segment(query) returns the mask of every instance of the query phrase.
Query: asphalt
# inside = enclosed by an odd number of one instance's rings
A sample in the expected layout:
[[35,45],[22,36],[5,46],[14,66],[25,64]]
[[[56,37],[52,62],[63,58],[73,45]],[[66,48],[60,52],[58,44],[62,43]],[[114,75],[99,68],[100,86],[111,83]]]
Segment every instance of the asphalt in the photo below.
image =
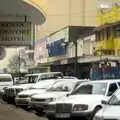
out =
[[24,110],[13,105],[6,104],[2,102],[0,104],[0,120],[48,120],[46,118],[38,116],[31,112]]

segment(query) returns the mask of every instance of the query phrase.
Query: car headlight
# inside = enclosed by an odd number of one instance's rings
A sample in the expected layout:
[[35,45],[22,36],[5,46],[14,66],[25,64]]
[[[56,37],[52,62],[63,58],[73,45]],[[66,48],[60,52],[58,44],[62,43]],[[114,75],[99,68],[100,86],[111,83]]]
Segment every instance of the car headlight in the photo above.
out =
[[88,110],[88,105],[82,104],[76,104],[75,106],[74,104],[73,111],[81,111]]
[[53,98],[49,98],[44,101],[46,102],[51,102],[55,99]]

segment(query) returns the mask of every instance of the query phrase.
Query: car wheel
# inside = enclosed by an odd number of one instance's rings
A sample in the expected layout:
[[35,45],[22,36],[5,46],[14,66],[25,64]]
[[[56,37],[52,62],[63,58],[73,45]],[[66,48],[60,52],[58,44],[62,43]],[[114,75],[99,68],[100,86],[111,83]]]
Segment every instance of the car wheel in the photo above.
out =
[[48,117],[47,116],[48,120],[54,120],[56,119],[52,117]]
[[43,109],[38,108],[36,109],[35,110],[37,115],[43,115],[44,113],[43,114]]
[[88,118],[88,120],[93,120],[93,119],[95,115],[102,107],[103,106],[97,106],[92,113]]

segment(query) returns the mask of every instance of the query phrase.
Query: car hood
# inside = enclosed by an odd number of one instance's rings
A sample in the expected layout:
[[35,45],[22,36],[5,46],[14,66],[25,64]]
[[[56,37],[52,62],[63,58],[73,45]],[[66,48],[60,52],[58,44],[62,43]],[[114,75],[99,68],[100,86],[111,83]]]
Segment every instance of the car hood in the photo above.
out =
[[42,94],[33,95],[32,98],[41,98],[45,99],[50,98],[60,98],[65,96],[70,92],[44,92],[46,93]]
[[71,96],[61,99],[57,101],[54,102],[59,103],[66,103],[79,104],[85,104],[94,103],[94,102],[103,100],[106,98],[102,95],[71,95]]
[[105,107],[99,111],[96,115],[100,117],[102,117],[106,119],[120,119],[120,106],[116,105],[105,105],[107,106],[103,106]]
[[18,95],[30,95],[30,96],[34,94],[37,94],[42,93],[46,91],[45,89],[31,89],[29,90],[25,90],[19,93]]
[[21,89],[25,89],[33,87],[34,84],[22,84],[18,85],[14,85],[11,87],[8,88],[13,88],[18,89],[16,88]]

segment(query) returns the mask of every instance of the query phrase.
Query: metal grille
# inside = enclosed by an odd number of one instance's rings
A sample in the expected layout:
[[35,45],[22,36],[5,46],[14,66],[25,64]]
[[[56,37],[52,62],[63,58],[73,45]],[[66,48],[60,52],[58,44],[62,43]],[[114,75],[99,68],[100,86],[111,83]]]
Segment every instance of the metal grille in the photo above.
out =
[[20,95],[17,97],[22,98],[26,98],[30,96],[26,95]]
[[22,105],[26,104],[24,105],[28,104],[28,101],[17,101],[17,104],[22,104],[20,105],[24,104]]
[[5,90],[5,93],[9,95],[11,95],[9,94],[15,95],[15,91],[14,88],[9,88]]
[[47,100],[45,99],[41,99],[33,98],[30,100],[37,102],[45,102]]
[[16,95],[23,90],[19,89],[15,89],[16,93]]
[[72,109],[72,104],[56,104],[56,113],[71,113]]

